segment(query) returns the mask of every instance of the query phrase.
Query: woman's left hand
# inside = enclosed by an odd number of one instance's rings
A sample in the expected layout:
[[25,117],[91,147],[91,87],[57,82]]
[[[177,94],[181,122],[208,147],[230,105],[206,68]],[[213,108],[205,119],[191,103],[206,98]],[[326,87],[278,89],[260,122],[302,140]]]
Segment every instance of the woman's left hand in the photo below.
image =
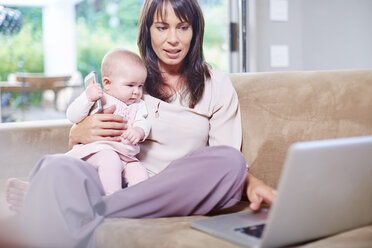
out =
[[274,202],[277,193],[276,190],[267,185],[266,184],[249,173],[247,174],[246,183],[246,193],[250,202],[250,208],[255,211],[259,209],[262,203],[264,202],[270,205]]

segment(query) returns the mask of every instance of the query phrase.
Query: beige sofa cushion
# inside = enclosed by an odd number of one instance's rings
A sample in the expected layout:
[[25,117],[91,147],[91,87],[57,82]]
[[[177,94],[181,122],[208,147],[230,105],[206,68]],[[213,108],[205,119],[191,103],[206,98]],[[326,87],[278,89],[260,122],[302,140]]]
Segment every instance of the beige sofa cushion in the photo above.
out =
[[272,186],[276,187],[289,144],[300,141],[355,136],[372,134],[372,70],[354,70],[351,71],[288,72],[280,72],[248,74],[232,74],[231,78],[238,93],[242,113],[243,131],[243,143],[242,150],[252,173]]

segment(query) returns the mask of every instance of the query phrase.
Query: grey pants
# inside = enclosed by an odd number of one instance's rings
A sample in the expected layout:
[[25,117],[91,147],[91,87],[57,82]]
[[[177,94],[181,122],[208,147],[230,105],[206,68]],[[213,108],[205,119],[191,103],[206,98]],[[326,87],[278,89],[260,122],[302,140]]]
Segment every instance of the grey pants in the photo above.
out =
[[239,201],[242,194],[246,172],[246,168],[244,159],[240,152],[233,148],[224,146],[202,148],[183,158],[173,162],[159,174],[131,187],[126,188],[111,195],[105,196],[96,171],[87,162],[63,155],[49,155],[42,158],[31,173],[29,190],[26,196],[22,218],[24,225],[26,239],[39,247],[95,247],[94,231],[104,218],[124,217],[129,218],[149,218],[171,216],[204,215],[212,211],[230,207]]

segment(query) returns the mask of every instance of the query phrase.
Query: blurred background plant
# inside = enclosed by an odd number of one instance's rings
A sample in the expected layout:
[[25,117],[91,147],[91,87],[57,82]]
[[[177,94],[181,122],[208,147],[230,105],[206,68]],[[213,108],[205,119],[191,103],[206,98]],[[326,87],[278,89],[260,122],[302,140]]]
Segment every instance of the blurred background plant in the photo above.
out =
[[[84,76],[94,69],[100,78],[100,65],[102,57],[108,50],[119,47],[124,47],[138,53],[138,49],[136,44],[137,38],[137,24],[141,6],[143,0],[84,0],[76,5],[76,22],[77,70]],[[17,72],[33,72],[40,73],[44,72],[42,25],[42,9],[31,7],[15,7],[11,9],[19,10],[22,14],[23,18],[23,25],[19,33],[11,35],[0,34],[0,81],[6,81],[9,74]],[[226,7],[226,0],[198,0],[203,10],[206,23],[204,45],[204,50],[206,61],[213,66],[224,71],[228,71],[228,60],[226,38],[226,18],[227,14]],[[31,105],[40,105],[40,93],[33,93],[31,96]],[[17,94],[13,94],[11,98],[11,102],[17,105]]]
[[[23,20],[23,24],[19,31],[15,34],[11,32],[3,32],[0,36],[0,81],[6,81],[9,74],[17,72],[44,72],[43,61],[42,28],[42,12],[41,8],[16,8],[22,14]],[[3,105],[11,104],[15,107],[22,107],[24,100],[19,93],[15,93],[9,94],[2,97]],[[36,106],[40,105],[42,93],[40,92],[31,92],[29,98],[29,103]]]

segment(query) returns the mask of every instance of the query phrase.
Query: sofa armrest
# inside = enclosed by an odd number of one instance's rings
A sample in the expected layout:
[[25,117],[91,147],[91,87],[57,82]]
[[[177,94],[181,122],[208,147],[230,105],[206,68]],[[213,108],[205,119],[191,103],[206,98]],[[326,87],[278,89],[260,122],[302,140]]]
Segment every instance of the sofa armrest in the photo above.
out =
[[69,131],[72,125],[66,118],[62,120],[33,121],[13,123],[4,123],[0,124],[0,154],[1,162],[0,164],[1,178],[18,177],[26,177],[35,164],[43,155],[55,153],[65,153],[68,149],[68,141]]

